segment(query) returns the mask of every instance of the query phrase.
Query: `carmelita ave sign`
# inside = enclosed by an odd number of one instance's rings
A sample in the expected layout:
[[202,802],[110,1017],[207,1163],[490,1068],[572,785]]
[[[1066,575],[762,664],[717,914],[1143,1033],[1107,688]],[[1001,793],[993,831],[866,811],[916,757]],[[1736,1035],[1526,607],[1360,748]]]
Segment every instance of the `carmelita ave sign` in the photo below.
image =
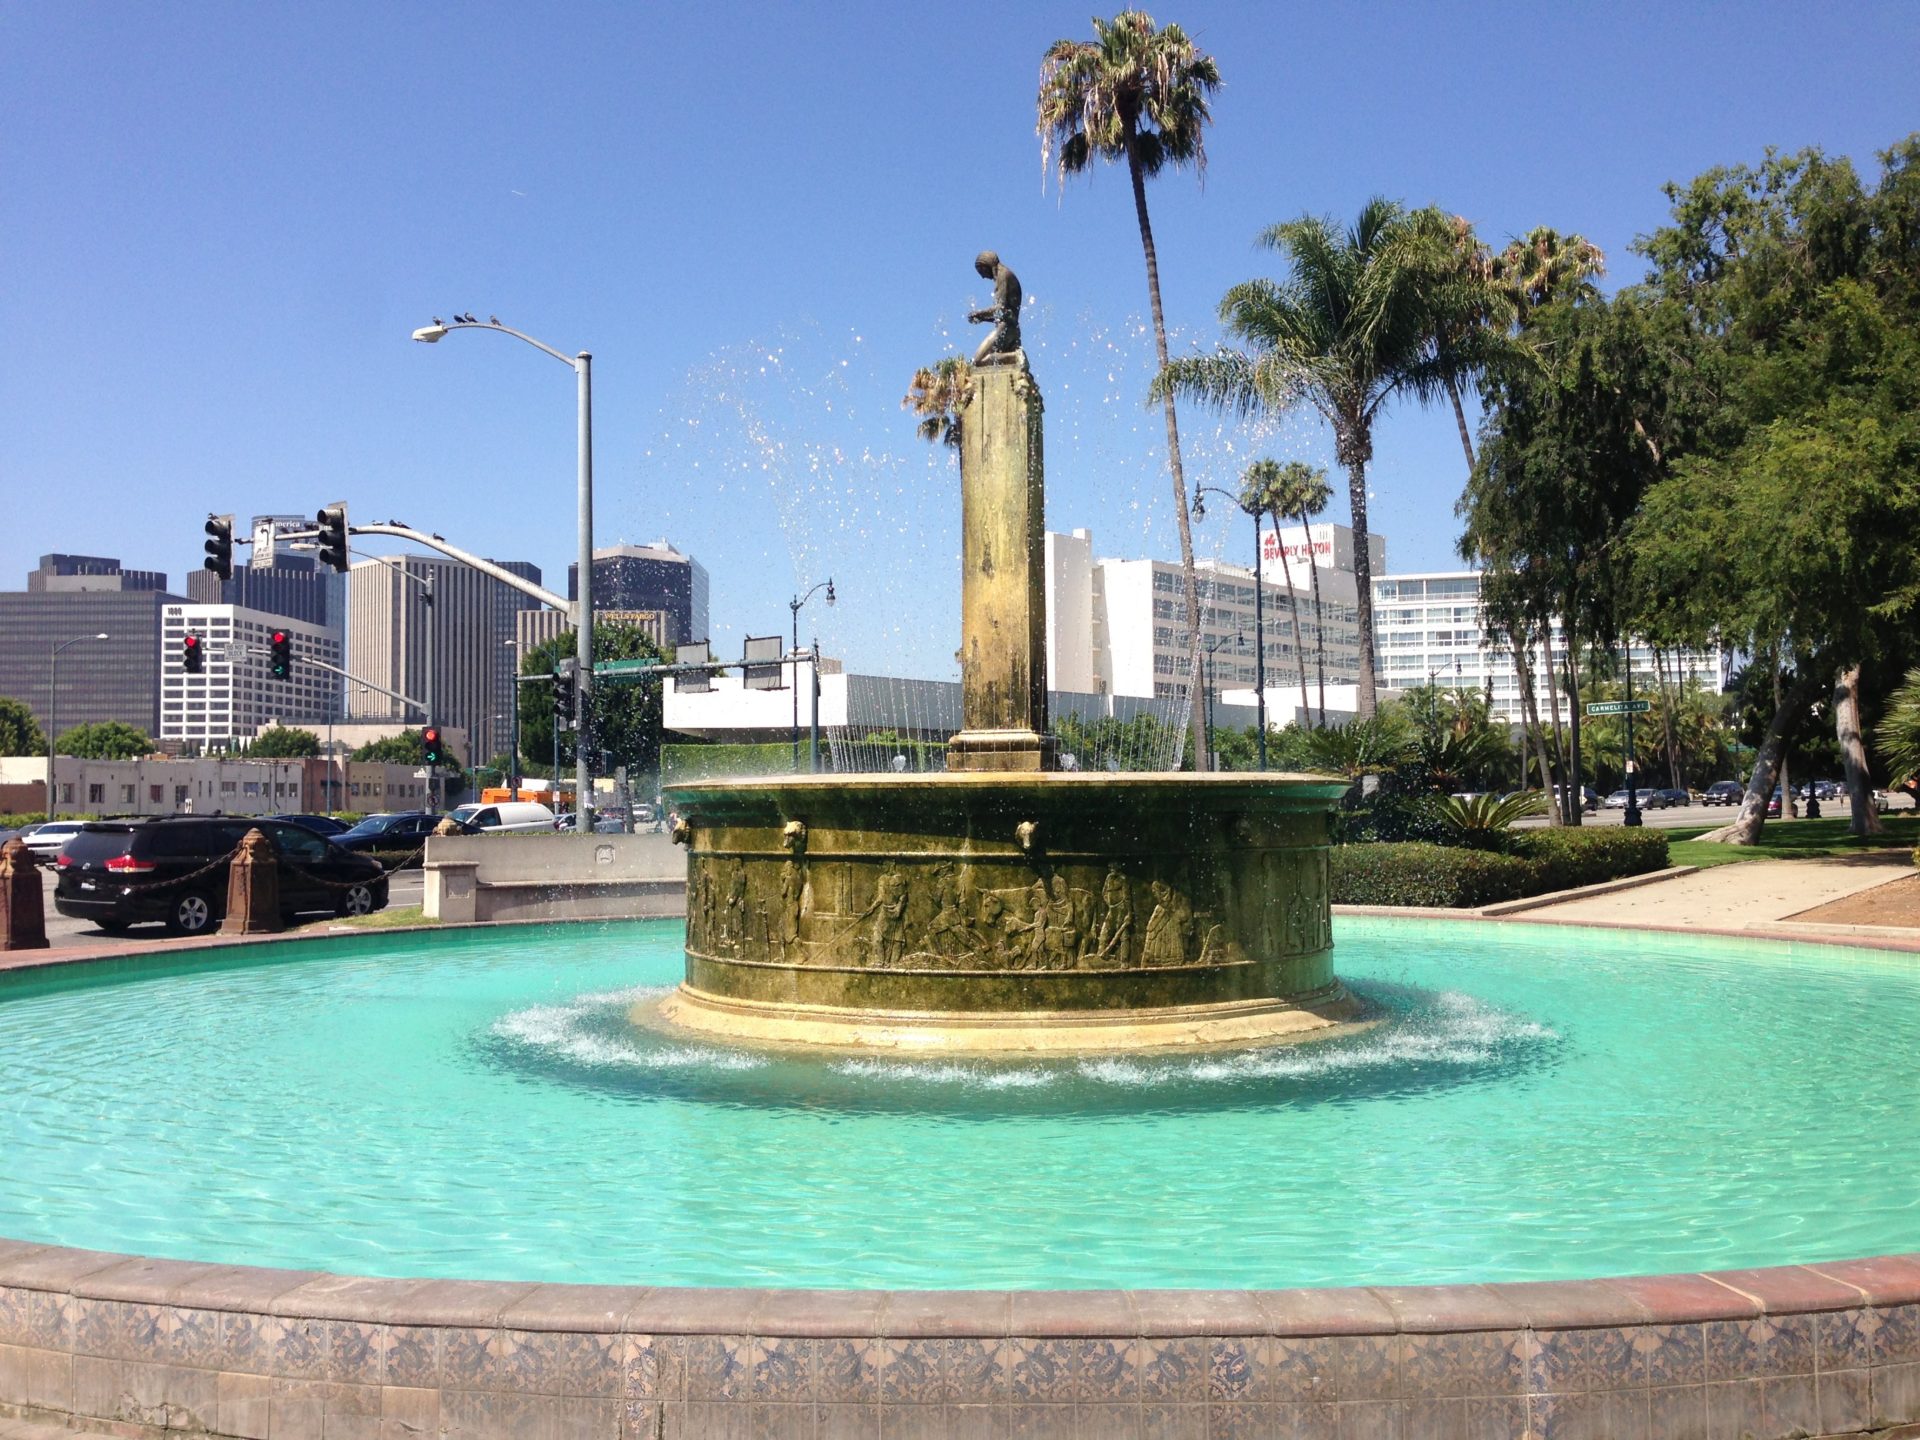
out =
[[1650,702],[1642,698],[1629,701],[1590,702],[1585,707],[1585,713],[1589,716],[1647,713],[1650,709]]

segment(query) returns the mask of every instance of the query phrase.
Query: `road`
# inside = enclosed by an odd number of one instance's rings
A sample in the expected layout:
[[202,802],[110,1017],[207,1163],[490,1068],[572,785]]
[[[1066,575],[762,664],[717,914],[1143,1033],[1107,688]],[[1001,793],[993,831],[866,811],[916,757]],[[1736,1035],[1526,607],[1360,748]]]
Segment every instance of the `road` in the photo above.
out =
[[[1642,809],[1643,825],[1653,828],[1714,827],[1731,823],[1739,814],[1739,806],[1710,806],[1696,804],[1660,809]],[[1584,816],[1583,825],[1617,826],[1623,823],[1625,811],[1603,809]],[[1846,819],[1850,813],[1848,803],[1841,801],[1821,801],[1821,819]],[[1889,809],[1909,808],[1912,803],[1905,794],[1889,796]],[[1540,828],[1546,824],[1545,817],[1532,817],[1516,823],[1515,828]],[[1776,816],[1768,820],[1769,825],[1782,823]]]
[[[54,949],[125,939],[148,939],[164,944],[169,938],[163,926],[156,924],[134,926],[120,936],[111,936],[91,923],[58,915],[53,903],[54,875],[50,870],[42,870],[44,909],[48,939]],[[423,873],[417,869],[396,872],[389,880],[389,908],[417,907],[422,903]]]

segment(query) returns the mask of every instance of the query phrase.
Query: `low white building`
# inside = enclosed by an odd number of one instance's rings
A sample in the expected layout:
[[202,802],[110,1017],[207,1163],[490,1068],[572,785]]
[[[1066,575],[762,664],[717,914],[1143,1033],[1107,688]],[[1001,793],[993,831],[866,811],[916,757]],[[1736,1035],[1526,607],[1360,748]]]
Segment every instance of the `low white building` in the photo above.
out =
[[[1471,571],[1381,575],[1374,580],[1376,673],[1382,694],[1431,684],[1485,691],[1490,695],[1493,715],[1516,725],[1522,720],[1518,673],[1507,637],[1486,628],[1480,601],[1480,573]],[[1720,650],[1662,649],[1657,665],[1652,646],[1636,638],[1629,645],[1634,690],[1653,698],[1662,679],[1671,688],[1692,679],[1716,694],[1725,688],[1729,657]],[[1542,721],[1548,721],[1545,643],[1535,643],[1528,658]],[[1565,667],[1564,633],[1556,618],[1550,637],[1557,665]],[[1570,703],[1561,686],[1554,691],[1562,722],[1570,717]]]
[[[60,814],[146,816],[182,813],[258,815],[299,812],[305,808],[303,760],[250,761],[235,758],[94,760],[60,755],[55,761],[55,793]],[[0,788],[22,800],[21,811],[44,809],[45,757],[0,757]]]
[[[202,745],[252,738],[258,731],[279,724],[313,729],[340,714],[341,677],[311,663],[318,660],[339,668],[343,664],[339,634],[315,624],[233,605],[185,603],[165,605],[162,613],[160,739]],[[275,679],[270,670],[271,640],[276,632],[289,636],[293,666],[288,679]],[[184,667],[184,640],[189,633],[201,637],[202,673],[187,674]]]

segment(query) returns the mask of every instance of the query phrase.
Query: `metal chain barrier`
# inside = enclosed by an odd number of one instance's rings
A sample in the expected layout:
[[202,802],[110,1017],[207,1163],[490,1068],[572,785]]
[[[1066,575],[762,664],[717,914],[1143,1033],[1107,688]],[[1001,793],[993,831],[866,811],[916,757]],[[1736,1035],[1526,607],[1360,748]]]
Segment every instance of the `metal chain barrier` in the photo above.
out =
[[218,857],[199,869],[184,875],[162,880],[147,882],[119,882],[111,881],[130,891],[156,891],[188,883],[202,877],[231,862],[240,850],[237,844],[234,849]]
[[[287,871],[313,884],[326,888],[345,891],[372,883],[371,880],[332,881],[315,875],[285,858],[276,857],[278,864]],[[424,843],[419,849],[390,866],[386,866],[384,862],[375,862],[382,864],[385,875],[393,874],[424,854]]]
[[[188,874],[150,882],[117,881],[110,878],[108,883],[131,892],[158,891],[187,884],[231,863],[238,856],[241,847],[237,843],[234,848]],[[279,866],[314,885],[344,891],[368,884],[371,880],[333,881],[313,874],[276,852],[274,858]],[[427,848],[424,842],[419,848],[390,865],[377,859],[385,875],[390,875],[420,859]]]

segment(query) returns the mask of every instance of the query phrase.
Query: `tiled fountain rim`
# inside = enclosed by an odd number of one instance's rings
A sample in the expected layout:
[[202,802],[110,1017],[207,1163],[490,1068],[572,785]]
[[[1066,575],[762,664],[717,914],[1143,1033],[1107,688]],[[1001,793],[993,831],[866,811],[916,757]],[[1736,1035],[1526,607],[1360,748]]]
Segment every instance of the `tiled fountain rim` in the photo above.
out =
[[[705,1288],[379,1278],[131,1256],[0,1238],[0,1287],[128,1304],[377,1324],[611,1334],[928,1337],[1366,1336],[1672,1325],[1920,1304],[1920,1253],[1727,1271],[1538,1282],[1269,1290],[827,1290],[737,1287]],[[1920,951],[1920,942],[1890,943],[1858,936],[1781,940],[1747,931],[1675,930],[1654,933],[1704,935],[1787,949]],[[140,942],[118,942],[76,955],[34,950],[0,957],[0,968],[18,971],[119,960],[156,953]],[[1528,924],[1523,920],[1426,912],[1400,917],[1413,924]],[[411,929],[274,937],[281,943],[377,939]],[[158,951],[165,958],[230,949],[237,941],[213,939]],[[1352,916],[1364,922],[1384,917],[1370,909]]]

